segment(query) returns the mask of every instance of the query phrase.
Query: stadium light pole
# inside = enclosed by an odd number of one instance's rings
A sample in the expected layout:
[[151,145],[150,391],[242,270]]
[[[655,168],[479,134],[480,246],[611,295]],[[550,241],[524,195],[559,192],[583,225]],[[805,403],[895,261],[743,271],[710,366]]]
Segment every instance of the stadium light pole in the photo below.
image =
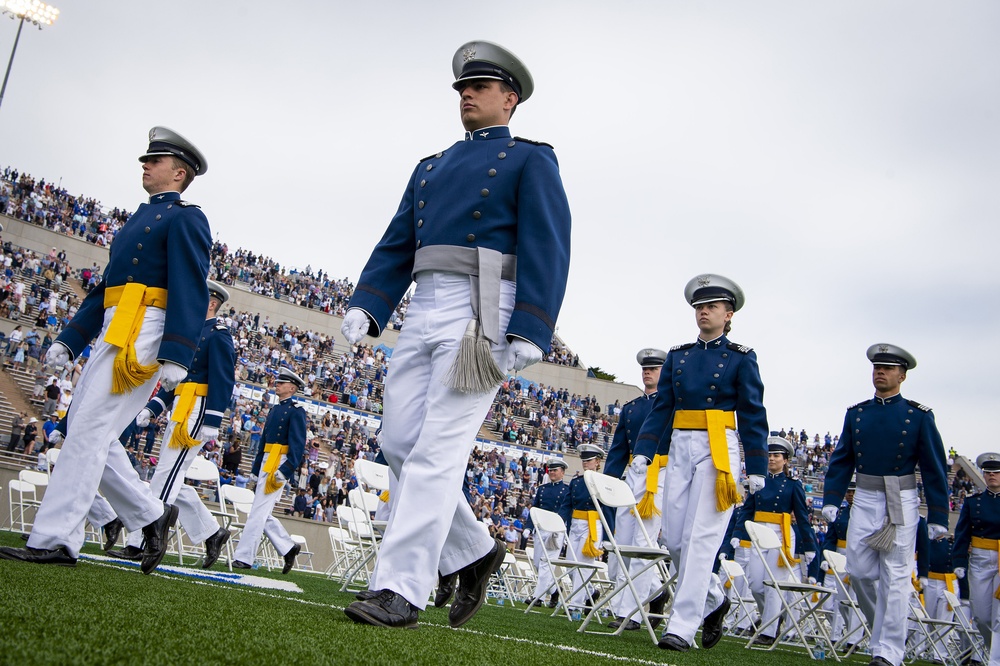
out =
[[2,104],[18,42],[25,20],[41,29],[43,25],[50,25],[58,18],[59,10],[52,6],[38,0],[0,0],[0,10],[14,20],[19,20],[18,28],[14,43],[0,91],[0,106]]

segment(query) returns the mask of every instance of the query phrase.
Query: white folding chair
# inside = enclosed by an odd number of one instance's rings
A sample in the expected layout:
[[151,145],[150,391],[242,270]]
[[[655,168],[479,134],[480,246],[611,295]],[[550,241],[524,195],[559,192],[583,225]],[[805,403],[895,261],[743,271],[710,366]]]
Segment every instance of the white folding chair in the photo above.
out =
[[[377,536],[371,527],[370,513],[365,509],[352,506],[342,505],[337,508],[338,519],[342,528],[347,530],[350,536],[347,545],[351,546],[352,560],[347,569],[341,574],[342,582],[341,591],[359,591],[361,585],[366,586],[373,570],[373,564],[377,554]],[[349,492],[349,500],[354,493],[354,503],[363,506],[364,504],[363,496],[367,494],[356,488]],[[351,589],[352,585],[358,585],[358,589]]]
[[732,633],[742,621],[746,626],[751,626],[759,620],[756,602],[746,584],[746,574],[743,568],[738,562],[720,557],[720,579],[722,579],[729,598],[735,604],[735,610],[728,615],[727,622],[727,634]]
[[927,613],[922,604],[915,589],[909,598],[909,630],[905,648],[905,656],[909,659],[922,659],[933,661],[951,666],[957,666],[962,662],[947,650],[943,648],[953,630],[959,626],[957,622],[931,618]]
[[961,663],[965,663],[965,660],[971,657],[970,661],[979,661],[982,665],[989,662],[989,654],[985,647],[983,639],[977,630],[973,627],[968,614],[969,606],[956,595],[948,590],[944,590],[943,594],[948,604],[952,607],[958,626],[956,630],[959,638],[959,647],[955,654],[955,659]]
[[[199,482],[199,488],[210,488],[214,490],[220,490],[219,471],[217,466],[211,461],[197,454],[192,461],[185,475],[184,479]],[[179,564],[183,565],[185,553],[200,558],[204,558],[204,544],[184,543],[186,535],[179,521],[173,532],[172,539],[179,560]],[[222,499],[220,494],[220,504]]]
[[358,548],[348,530],[337,526],[330,526],[328,532],[333,558],[325,573],[329,578],[339,579],[352,567],[357,555]]
[[213,512],[217,517],[222,519],[224,528],[230,532],[231,537],[226,544],[226,553],[229,571],[232,571],[232,562],[234,558],[235,547],[242,534],[246,518],[254,501],[254,491],[247,488],[240,488],[227,484],[219,487],[220,505],[218,512]]
[[834,610],[839,613],[843,608],[847,613],[849,618],[853,618],[862,631],[862,636],[857,636],[857,629],[852,633],[850,628],[855,622],[845,622],[845,629],[843,635],[835,644],[835,648],[839,650],[850,643],[851,647],[845,653],[845,657],[862,648],[870,641],[871,634],[866,619],[848,585],[845,581],[848,575],[846,567],[847,559],[844,554],[829,550],[824,553],[826,563],[821,565],[828,571],[827,576],[833,576],[837,590],[841,599],[841,608]]
[[35,485],[29,482],[16,479],[10,481],[8,488],[9,500],[9,524],[12,531],[24,533],[29,533],[34,520],[28,520],[26,515],[28,511],[36,511],[40,503],[37,497]]
[[[608,524],[603,511],[597,510],[604,529],[604,550],[617,561],[619,572],[624,578],[624,582],[617,584],[611,592],[604,595],[591,609],[578,631],[583,632],[602,607],[607,604],[617,595],[627,590],[631,594],[652,641],[657,644],[658,639],[645,605],[661,594],[670,584],[670,577],[667,566],[671,554],[663,548],[619,544]],[[632,510],[638,515],[638,510],[632,489],[624,481],[588,469],[584,474],[584,481],[596,507],[606,506],[616,509],[622,508]],[[648,598],[643,598],[636,589],[634,579],[653,567],[657,569],[663,585]],[[637,520],[636,525],[646,543],[656,543],[649,536],[642,521]],[[630,571],[630,565],[633,560],[645,561],[643,566],[634,572]],[[622,622],[613,635],[619,635],[624,631],[627,623]],[[670,611],[666,608],[664,614],[653,614],[657,618],[663,618]]]
[[[760,558],[764,572],[768,579],[763,583],[777,590],[781,608],[773,617],[764,618],[746,646],[756,649],[774,650],[780,643],[801,646],[813,660],[820,658],[820,653],[841,661],[819,615],[826,600],[833,593],[830,588],[798,582],[792,576],[797,569],[787,559],[782,548],[782,542],[776,533],[767,525],[747,520],[745,526],[753,547]],[[783,627],[775,631],[775,639],[770,646],[754,646],[755,639],[773,625],[777,626],[782,617],[785,621]],[[778,577],[767,563],[767,551],[776,550],[784,574]]]
[[[300,551],[296,557],[294,567],[296,570],[309,571],[315,571],[312,562],[313,553],[309,549],[307,541],[304,536],[296,534],[290,534],[289,536],[294,543],[300,546]],[[304,558],[304,563],[299,564],[299,558]]]
[[[364,490],[375,491],[376,498],[380,496],[382,492],[388,492],[390,484],[390,472],[388,466],[363,459],[358,459],[355,463],[354,469],[356,478]],[[372,526],[379,534],[383,533],[388,521],[372,519]],[[366,499],[366,506],[371,506],[373,501]],[[372,513],[376,513],[373,508]]]
[[53,468],[57,461],[61,451],[61,449],[51,448],[47,450],[45,455],[46,467],[45,473],[50,476]]
[[[568,602],[578,590],[585,589],[599,568],[594,561],[585,562],[569,559],[550,558],[547,550],[542,548],[542,565],[547,567],[559,593],[559,601],[552,615],[556,616],[562,609],[568,620],[572,620]],[[529,512],[536,531],[540,530],[557,536],[561,534],[563,543],[567,541],[566,526],[559,514],[536,507],[532,507]],[[574,569],[580,573],[583,582],[575,586],[572,582],[572,573]],[[539,599],[533,599],[525,612],[529,612]]]

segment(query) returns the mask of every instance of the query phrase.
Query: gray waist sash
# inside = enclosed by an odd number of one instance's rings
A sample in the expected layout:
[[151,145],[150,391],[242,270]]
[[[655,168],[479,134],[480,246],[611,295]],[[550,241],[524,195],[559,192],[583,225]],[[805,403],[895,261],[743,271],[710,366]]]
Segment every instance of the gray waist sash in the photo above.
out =
[[471,305],[481,326],[483,336],[493,343],[497,343],[500,338],[499,324],[500,286],[501,280],[516,281],[516,255],[506,255],[491,249],[480,247],[475,248],[446,245],[431,245],[417,250],[414,257],[413,276],[422,271],[440,271],[457,273],[470,276],[472,294]]
[[916,489],[916,477],[912,474],[904,476],[887,476],[883,477],[858,473],[855,477],[858,489],[873,491],[884,491],[886,498],[886,505],[888,524],[895,525],[904,525],[904,519],[900,491]]

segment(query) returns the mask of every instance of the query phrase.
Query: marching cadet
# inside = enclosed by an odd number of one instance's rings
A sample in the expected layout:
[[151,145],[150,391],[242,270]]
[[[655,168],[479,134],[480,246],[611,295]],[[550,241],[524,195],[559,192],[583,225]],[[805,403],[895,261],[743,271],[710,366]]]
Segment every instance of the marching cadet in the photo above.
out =
[[306,384],[297,374],[282,367],[273,385],[280,403],[270,408],[262,436],[263,445],[256,455],[251,472],[257,480],[254,501],[234,555],[233,568],[251,569],[263,533],[267,536],[284,561],[282,573],[287,575],[302,547],[293,541],[280,522],[271,514],[280,497],[287,481],[298,467],[305,449],[306,429],[305,410],[291,397]]
[[92,353],[80,378],[67,417],[68,434],[25,549],[2,548],[0,558],[74,566],[84,539],[84,521],[99,488],[129,531],[142,531],[147,544],[140,569],[147,574],[159,564],[167,547],[167,535],[177,518],[177,509],[157,499],[134,471],[117,439],[142,408],[157,382],[172,390],[188,373],[209,301],[204,279],[208,273],[211,242],[209,223],[197,206],[182,200],[180,195],[194,179],[208,170],[202,153],[182,136],[162,126],[150,130],[148,151],[140,157],[143,187],[150,196],[149,203],[142,204],[115,236],[102,282],[87,295],[76,314],[46,353],[46,364],[63,367],[97,337]]
[[[747,520],[766,524],[780,537],[785,558],[794,566],[801,560],[795,554],[800,554],[807,567],[815,557],[817,548],[814,534],[809,521],[809,510],[805,502],[805,493],[801,482],[787,476],[787,464],[792,454],[792,446],[787,440],[773,433],[768,439],[768,472],[764,488],[746,498],[737,519],[733,539],[734,546],[749,539],[745,526]],[[767,620],[778,614],[782,604],[774,587],[764,585],[767,578],[762,560],[755,553],[750,556],[747,578],[762,619]],[[775,622],[761,632],[755,640],[755,644],[770,645],[774,642],[779,624]],[[774,572],[780,572],[783,565],[776,551],[768,551],[767,566]]]
[[[209,305],[199,342],[188,375],[173,391],[163,388],[150,400],[134,421],[137,428],[144,428],[171,405],[171,415],[165,431],[156,470],[150,482],[151,491],[166,503],[178,506],[180,523],[193,543],[205,543],[206,553],[202,568],[209,568],[217,561],[223,546],[230,537],[228,529],[222,528],[201,501],[197,491],[183,482],[189,468],[205,443],[215,440],[234,387],[236,355],[231,334],[227,326],[217,321],[216,314],[229,297],[228,291],[219,283],[208,279]],[[132,532],[123,550],[108,552],[113,556],[132,560],[141,557],[142,534],[138,532]]]
[[1000,580],[998,570],[998,552],[1000,548],[1000,453],[990,452],[979,455],[975,463],[981,468],[986,487],[983,492],[966,498],[957,521],[952,558],[955,576],[962,580],[967,574],[972,615],[989,650],[989,665],[994,666],[1000,664]]
[[857,486],[847,540],[848,572],[862,610],[872,625],[872,665],[899,666],[903,660],[911,586],[911,576],[918,522],[915,469],[919,464],[928,510],[928,534],[931,539],[947,533],[948,511],[945,451],[930,408],[902,397],[899,389],[909,369],[916,367],[916,359],[907,351],[892,344],[874,344],[866,352],[873,365],[874,397],[848,408],[840,441],[831,457],[825,480],[823,516],[833,523],[851,477],[857,471]]
[[508,127],[512,113],[532,95],[534,83],[525,65],[507,49],[483,40],[460,46],[452,61],[465,140],[422,160],[415,169],[397,211],[362,273],[340,330],[351,345],[367,335],[378,336],[413,280],[417,281],[384,390],[383,450],[399,488],[371,584],[381,594],[351,604],[344,612],[356,622],[388,627],[414,627],[439,574],[459,573],[458,589],[448,614],[453,628],[467,623],[483,604],[490,575],[502,566],[505,549],[475,518],[460,488],[473,440],[507,371],[518,372],[541,359],[550,344],[565,290],[569,267],[571,216],[552,147],[512,136]]
[[[613,523],[616,540],[623,545],[655,547],[660,529],[663,487],[666,471],[666,456],[655,455],[644,474],[639,476],[629,465],[638,434],[655,398],[661,369],[666,358],[666,352],[651,347],[638,351],[636,358],[642,372],[643,394],[623,406],[609,451],[604,473],[615,478],[624,478],[632,489],[641,515],[637,517],[628,509],[618,509]],[[641,627],[638,620],[641,616],[631,594],[619,594],[609,603],[616,618],[608,625],[613,629],[625,624],[625,630],[636,630]],[[654,566],[633,579],[638,594],[645,598],[658,591],[663,584]],[[650,602],[650,613],[662,614],[667,592],[663,592]],[[646,543],[637,525],[639,518],[643,521],[646,531],[653,543]],[[614,565],[616,585],[625,582],[625,576]],[[646,564],[640,559],[629,564],[636,571]]]
[[740,471],[739,445],[742,440],[751,495],[764,487],[767,464],[767,426],[762,383],[754,350],[727,340],[733,314],[744,305],[744,293],[736,283],[720,275],[704,274],[690,280],[684,290],[686,301],[694,308],[699,334],[696,341],[671,348],[663,367],[654,404],[637,438],[632,467],[640,475],[656,454],[668,455],[661,537],[670,551],[678,576],[672,611],[658,647],[687,652],[704,617],[703,647],[712,647],[718,640],[730,602],[712,572],[714,555],[722,545],[734,506],[739,500],[735,477]]
[[[563,535],[540,531],[534,525],[529,513],[527,527],[532,530],[534,546],[533,559],[535,569],[538,573],[533,599],[540,601],[543,595],[551,593],[549,607],[553,608],[557,605],[559,592],[549,568],[543,566],[542,550],[544,549],[550,559],[558,559],[563,546]],[[570,522],[572,509],[567,499],[570,492],[570,486],[562,481],[568,465],[562,459],[551,458],[546,465],[549,482],[538,486],[531,506],[558,513],[566,524]]]
[[[599,548],[603,540],[603,527],[596,507],[586,486],[585,480],[582,474],[572,479],[569,485],[569,491],[564,497],[564,508],[557,513],[571,516],[568,525],[568,534],[567,559],[585,562],[597,561],[605,552]],[[591,585],[583,586],[584,576],[577,568],[572,573],[574,589],[579,588],[566,604],[572,609],[580,609],[590,606],[598,594]],[[604,452],[600,447],[592,444],[580,444],[577,449],[584,471],[597,471]]]

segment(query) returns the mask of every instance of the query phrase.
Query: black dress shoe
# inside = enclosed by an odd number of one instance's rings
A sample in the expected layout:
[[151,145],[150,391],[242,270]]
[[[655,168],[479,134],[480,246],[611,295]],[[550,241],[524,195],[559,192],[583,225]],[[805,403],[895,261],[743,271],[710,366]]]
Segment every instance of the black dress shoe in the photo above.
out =
[[453,594],[457,577],[457,572],[448,575],[444,575],[439,572],[439,579],[433,603],[435,607],[440,608],[444,607],[448,602]]
[[363,590],[355,593],[355,598],[360,601],[365,601],[373,598],[379,594],[380,590]]
[[721,640],[723,624],[724,620],[731,607],[731,601],[726,597],[722,604],[715,610],[710,613],[703,621],[701,645],[703,649],[709,649],[715,646]]
[[128,545],[123,548],[117,550],[113,549],[106,551],[106,554],[111,557],[133,561],[138,561],[142,559],[143,554],[143,550],[137,547]]
[[381,590],[367,600],[352,602],[345,610],[345,614],[352,620],[357,623],[393,628],[416,628],[418,618],[418,610],[402,596],[390,590]]
[[490,576],[501,568],[506,552],[504,544],[495,538],[493,549],[483,557],[462,569],[458,573],[459,582],[455,597],[449,612],[449,623],[451,627],[456,628],[462,626],[472,618],[481,607],[485,599]]
[[224,528],[220,528],[217,532],[205,540],[204,544],[205,550],[205,558],[201,568],[207,569],[213,566],[220,556],[222,547],[227,543],[231,536],[229,531]]
[[690,649],[690,645],[682,638],[676,635],[668,633],[662,636],[657,645],[662,649],[682,652],[686,652]]
[[232,567],[235,569],[243,569],[248,570],[253,568],[251,564],[248,564],[237,560],[232,561]]
[[585,607],[592,608],[594,603],[598,600],[600,596],[600,592],[594,591],[585,601]]
[[880,656],[875,656],[877,657],[873,657],[868,666],[893,666],[893,664],[884,658]]
[[775,637],[760,634],[753,641],[752,645],[765,646],[769,646],[773,645],[775,641]]
[[548,603],[548,607],[554,609],[558,604],[559,597],[559,593],[560,592],[556,591],[551,594],[550,599]]
[[[665,605],[669,598],[668,590],[665,590],[649,603],[649,614],[662,615],[665,607]],[[654,630],[662,623],[663,619],[658,617],[656,618],[651,618],[651,625]]]
[[301,552],[301,545],[295,543],[290,550],[283,556],[284,561],[284,565],[282,570],[282,574],[288,574],[295,564],[296,557]]
[[6,547],[0,548],[0,559],[19,561],[41,564],[51,564],[70,567],[76,567],[77,559],[71,556],[64,546],[53,549],[41,549],[29,547],[22,548]]
[[115,519],[104,525],[102,529],[105,539],[103,550],[106,552],[110,550],[116,543],[124,526],[119,518],[115,518]]
[[633,631],[637,630],[641,627],[640,623],[631,619],[627,620],[624,618],[619,618],[609,623],[609,628],[616,629],[624,624],[624,631]]
[[145,541],[145,549],[140,568],[144,574],[149,574],[159,565],[167,549],[169,532],[176,522],[178,514],[178,508],[173,505],[164,505],[164,511],[157,520],[142,528]]

